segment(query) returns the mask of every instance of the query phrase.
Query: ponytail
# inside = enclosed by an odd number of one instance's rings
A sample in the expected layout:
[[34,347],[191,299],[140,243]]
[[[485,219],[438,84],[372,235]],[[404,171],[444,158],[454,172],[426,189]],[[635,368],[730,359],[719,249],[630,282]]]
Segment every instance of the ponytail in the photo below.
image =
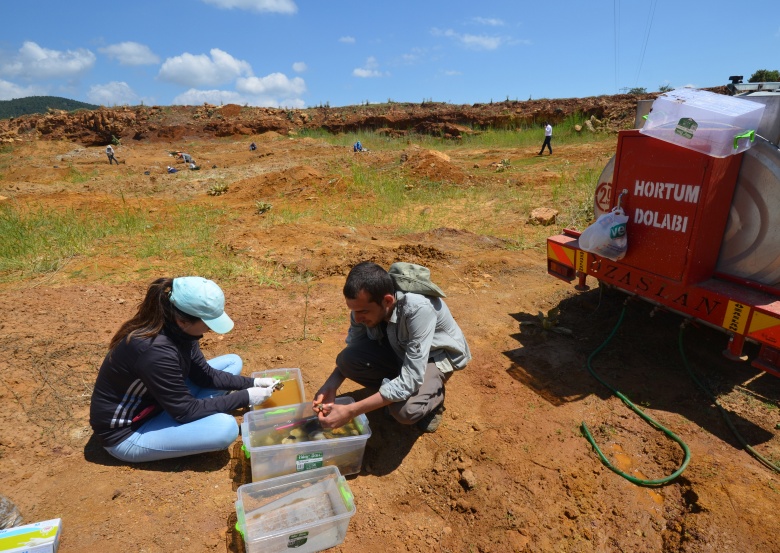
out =
[[109,350],[113,350],[125,337],[128,342],[134,337],[150,337],[158,335],[166,322],[173,322],[177,319],[197,321],[198,317],[193,317],[182,312],[173,306],[169,299],[172,291],[173,278],[164,277],[156,280],[151,283],[143,300],[139,305],[137,313],[129,320],[124,323],[112,338],[109,344]]

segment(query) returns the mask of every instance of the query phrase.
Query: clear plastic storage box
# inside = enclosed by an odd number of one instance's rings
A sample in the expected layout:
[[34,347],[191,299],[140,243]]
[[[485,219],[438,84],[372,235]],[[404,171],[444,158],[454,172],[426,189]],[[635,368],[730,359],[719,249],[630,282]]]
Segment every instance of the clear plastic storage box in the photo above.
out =
[[236,505],[237,527],[243,535],[247,553],[281,553],[291,550],[297,553],[313,553],[336,546],[344,541],[349,522],[355,511],[352,492],[337,467],[330,466],[243,485],[238,488]]
[[[243,446],[251,464],[252,481],[256,482],[283,475],[305,471],[325,466],[336,466],[345,476],[360,472],[366,444],[371,432],[366,415],[360,415],[343,427],[330,431],[325,431],[320,427],[310,402],[295,405],[246,412],[241,427]],[[355,402],[351,397],[336,398],[336,404],[347,405]]]
[[306,401],[304,387],[300,368],[281,368],[277,369],[270,369],[252,373],[251,378],[277,378],[283,385],[282,389],[275,391],[269,399],[261,405],[253,407],[256,410],[302,403]]
[[724,157],[742,152],[751,147],[765,108],[763,104],[745,99],[695,89],[681,88],[663,94],[654,101],[650,112],[640,132],[644,134],[694,150],[715,157]]

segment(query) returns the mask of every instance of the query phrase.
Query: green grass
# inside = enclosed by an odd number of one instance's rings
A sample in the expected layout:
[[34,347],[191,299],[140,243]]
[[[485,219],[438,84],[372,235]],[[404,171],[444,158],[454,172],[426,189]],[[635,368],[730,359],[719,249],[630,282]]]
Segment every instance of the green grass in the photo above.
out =
[[[480,183],[455,184],[411,177],[397,160],[381,166],[368,165],[361,156],[347,156],[352,161],[333,163],[330,169],[339,176],[337,189],[318,189],[316,202],[288,203],[283,195],[269,199],[274,208],[254,215],[253,226],[272,230],[280,226],[316,224],[390,229],[399,236],[447,226],[502,239],[509,250],[542,249],[547,238],[567,227],[584,228],[592,217],[593,191],[605,160],[595,158],[591,164],[572,166],[563,159],[544,158],[545,168],[559,177],[541,187],[522,184],[524,171],[534,169],[542,160],[533,156],[513,159],[507,171],[496,177],[486,165],[474,172]],[[115,208],[104,211],[32,207],[11,202],[0,204],[0,282],[23,280],[60,270],[73,259],[84,258],[69,273],[75,278],[87,271],[89,257],[125,259],[128,269],[146,277],[161,270],[168,274],[198,274],[223,280],[247,278],[263,286],[280,287],[295,277],[267,258],[257,258],[247,251],[235,250],[220,243],[221,229],[234,221],[235,214],[221,204],[168,204],[158,211],[131,205],[123,198]],[[457,156],[457,149],[518,148],[527,133],[529,143],[540,144],[541,128],[517,131],[487,131],[459,142],[423,137],[431,145]],[[389,151],[399,153],[408,147],[406,139],[391,139],[370,134],[334,135],[310,131],[305,134],[349,147],[357,138],[373,148],[374,139]],[[527,224],[532,209],[544,206],[559,210],[557,224],[546,227]],[[578,136],[573,130],[576,118],[557,127],[556,142],[614,139],[597,135]],[[73,183],[91,178],[71,166],[68,178]],[[0,150],[0,165],[11,151],[4,148]]]
[[[126,257],[137,262],[128,264],[137,267],[138,273],[148,273],[158,266],[168,274],[197,274],[220,279],[248,278],[262,286],[280,287],[291,276],[268,259],[253,259],[220,245],[218,239],[219,230],[230,216],[224,210],[210,207],[181,205],[171,214],[156,212],[152,214],[141,208],[127,206],[102,213],[90,210],[29,208],[12,204],[1,204],[0,209],[0,233],[4,238],[0,243],[0,282],[28,279],[61,270],[71,259],[105,255]],[[80,276],[83,270],[74,270],[73,276]]]
[[4,170],[10,168],[13,159],[11,154],[14,152],[14,147],[10,144],[4,144],[0,146],[0,181],[5,180]]
[[[361,164],[358,157],[343,177],[350,183],[345,200],[351,202],[348,210],[342,205],[294,213],[283,208],[265,222],[269,225],[291,222],[321,221],[326,223],[349,225],[388,225],[397,227],[397,233],[422,232],[444,225],[440,214],[451,209],[462,215],[455,226],[472,232],[507,239],[507,249],[517,250],[543,247],[548,236],[568,227],[583,229],[593,218],[593,192],[603,165],[603,160],[593,160],[598,167],[571,167],[564,163],[549,167],[563,176],[551,186],[551,197],[544,197],[537,187],[495,186],[481,188],[456,186],[438,182],[410,181],[398,171],[378,169]],[[452,153],[459,149],[514,149],[538,146],[544,138],[541,126],[514,130],[489,130],[466,136],[456,141],[424,135],[411,136],[412,142],[428,149]],[[301,133],[347,149],[358,140],[372,151],[401,151],[407,148],[410,137],[392,138],[371,132],[359,132],[335,135],[320,130]],[[554,126],[555,145],[591,143],[615,139],[613,135],[576,132],[575,125],[583,125],[586,118],[579,113]],[[533,209],[542,206],[553,207],[559,211],[556,225],[552,227],[517,225],[514,233],[499,230],[500,223],[508,218],[525,222]],[[540,163],[537,158],[514,160],[506,173],[507,180],[522,175],[523,168]],[[493,204],[493,217],[484,217],[484,213],[469,214],[468,205],[478,206]],[[420,204],[435,206],[434,216],[426,216]]]
[[[397,167],[377,168],[354,161],[341,176],[348,185],[345,192],[339,192],[339,198],[321,198],[317,206],[287,206],[282,201],[274,202],[274,208],[263,215],[261,226],[268,228],[288,224],[320,223],[339,226],[392,226],[398,235],[427,231],[444,226],[455,227],[482,235],[493,236],[507,240],[507,248],[514,250],[542,247],[549,235],[559,232],[565,227],[584,228],[593,216],[593,192],[602,167],[570,167],[564,162],[550,169],[560,173],[561,177],[544,191],[538,187],[497,184],[474,186],[408,178]],[[551,206],[559,211],[556,227],[524,225],[533,209],[542,206]],[[521,167],[515,166],[507,175],[507,179],[522,177]],[[507,220],[520,222],[516,225],[506,225]],[[538,162],[533,158],[528,164]]]
[[[350,148],[355,142],[360,141],[364,147],[370,150],[381,151],[404,150],[408,141],[428,149],[444,151],[460,148],[480,149],[485,148],[520,148],[540,145],[544,137],[544,130],[541,124],[533,125],[520,124],[516,129],[481,129],[470,127],[474,134],[464,135],[461,139],[455,140],[424,134],[411,133],[407,136],[393,138],[371,131],[360,131],[348,133],[333,134],[323,129],[303,129],[298,136],[322,140],[332,145]],[[583,126],[586,118],[583,114],[577,113],[572,115],[554,126],[554,145],[578,144],[603,140],[613,140],[613,136],[607,133],[592,134],[586,131],[576,132],[575,125]]]
[[68,173],[66,177],[67,181],[74,184],[82,184],[88,181],[99,174],[96,169],[87,174],[83,173],[77,169],[71,164],[68,168]]
[[33,276],[37,274],[58,271],[69,258],[91,251],[95,243],[113,234],[132,234],[141,232],[145,224],[145,217],[142,212],[128,208],[105,214],[70,209],[60,210],[37,208],[29,209],[3,203],[0,207],[0,235],[4,236],[0,244],[0,281]]

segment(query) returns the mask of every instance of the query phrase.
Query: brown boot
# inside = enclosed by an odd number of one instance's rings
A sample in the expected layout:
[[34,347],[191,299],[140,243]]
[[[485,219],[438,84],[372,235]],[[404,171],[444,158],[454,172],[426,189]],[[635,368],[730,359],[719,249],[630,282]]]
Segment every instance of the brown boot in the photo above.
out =
[[445,408],[444,404],[442,403],[435,409],[426,415],[416,423],[419,430],[425,433],[432,433],[436,431],[440,425],[442,421]]

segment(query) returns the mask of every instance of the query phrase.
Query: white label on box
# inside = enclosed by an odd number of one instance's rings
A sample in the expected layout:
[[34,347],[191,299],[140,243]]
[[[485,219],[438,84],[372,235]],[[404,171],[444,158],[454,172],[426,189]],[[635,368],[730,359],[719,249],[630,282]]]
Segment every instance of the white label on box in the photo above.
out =
[[694,134],[698,127],[698,125],[693,119],[689,118],[681,118],[678,123],[675,130],[675,134],[687,139],[693,139]]
[[303,532],[296,533],[288,536],[288,541],[287,548],[295,548],[299,547],[303,545],[307,542],[309,532],[305,531]]
[[296,471],[299,472],[315,468],[323,467],[323,452],[315,452],[297,455],[296,460]]

